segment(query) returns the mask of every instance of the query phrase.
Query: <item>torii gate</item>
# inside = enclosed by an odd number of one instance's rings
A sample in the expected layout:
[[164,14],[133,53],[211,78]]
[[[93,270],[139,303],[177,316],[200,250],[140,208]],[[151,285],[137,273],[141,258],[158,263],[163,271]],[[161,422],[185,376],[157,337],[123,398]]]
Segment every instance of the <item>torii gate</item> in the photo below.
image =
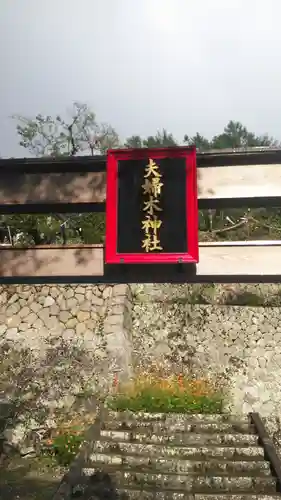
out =
[[[65,245],[35,246],[27,248],[0,247],[0,283],[70,283],[191,282],[195,283],[256,282],[281,282],[281,241],[199,242],[199,259],[197,245],[198,209],[217,209],[237,207],[260,207],[281,206],[281,149],[217,151],[196,155],[195,148],[174,148],[109,151],[108,157],[85,157],[0,159],[0,213],[66,213],[107,212],[106,252],[103,245]],[[147,173],[146,166],[156,164],[156,177],[161,178],[162,191]],[[146,231],[156,235],[158,249],[144,244]],[[154,199],[154,213],[150,207]],[[153,222],[145,223],[150,218]],[[106,183],[106,168],[108,179]]]

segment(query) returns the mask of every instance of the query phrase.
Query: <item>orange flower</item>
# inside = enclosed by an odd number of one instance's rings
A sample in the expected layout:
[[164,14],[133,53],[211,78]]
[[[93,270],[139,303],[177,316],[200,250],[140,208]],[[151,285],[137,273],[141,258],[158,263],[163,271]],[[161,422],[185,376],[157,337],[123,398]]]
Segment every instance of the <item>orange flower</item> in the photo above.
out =
[[47,445],[52,445],[53,444],[53,440],[52,439],[48,439],[46,442]]
[[116,387],[118,386],[118,377],[116,373],[114,376],[113,382],[113,386]]
[[178,377],[178,383],[179,387],[183,388],[184,384],[183,383],[183,376],[181,373]]

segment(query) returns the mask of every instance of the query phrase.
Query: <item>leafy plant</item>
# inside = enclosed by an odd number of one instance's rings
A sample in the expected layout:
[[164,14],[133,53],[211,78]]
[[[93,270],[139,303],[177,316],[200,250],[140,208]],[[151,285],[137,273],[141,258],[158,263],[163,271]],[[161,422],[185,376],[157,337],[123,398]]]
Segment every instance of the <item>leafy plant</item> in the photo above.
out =
[[46,444],[45,453],[50,454],[55,457],[59,465],[65,466],[69,466],[77,454],[84,440],[84,434],[81,430],[77,429],[67,429],[69,430],[59,432],[56,436],[47,440],[45,444]]
[[224,399],[222,391],[218,390],[207,380],[191,380],[181,375],[177,377],[172,376],[165,379],[152,375],[146,375],[134,380],[131,384],[121,387],[116,384],[115,390],[113,395],[108,402],[108,406],[112,409],[116,411],[128,410],[138,412],[138,411],[153,412],[198,413],[221,413],[223,410],[223,403]]

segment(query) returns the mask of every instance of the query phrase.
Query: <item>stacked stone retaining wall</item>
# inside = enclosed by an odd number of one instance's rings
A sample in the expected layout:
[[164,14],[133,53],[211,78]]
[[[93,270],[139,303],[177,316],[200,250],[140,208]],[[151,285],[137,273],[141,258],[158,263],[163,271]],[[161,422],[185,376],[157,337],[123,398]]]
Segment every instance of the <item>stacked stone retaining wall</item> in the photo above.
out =
[[[211,288],[212,294],[210,299],[210,289],[205,288],[205,300],[213,303],[197,304],[190,304],[191,298],[190,287],[166,285],[167,286],[138,285],[133,287],[134,303],[132,316],[133,324],[133,342],[136,360],[142,360],[143,366],[161,362],[170,369],[217,377],[226,381],[228,386],[230,404],[234,412],[243,413],[258,411],[265,416],[281,414],[281,306],[255,306],[221,305],[222,299],[231,296],[234,303],[234,296],[239,304],[242,291],[240,287],[240,295],[228,286],[215,289]],[[264,296],[260,292],[261,288],[251,286],[242,292],[254,301],[268,303],[274,298],[277,304],[280,299],[277,286],[265,289]]]
[[[128,378],[133,372],[132,365],[148,366],[151,361],[164,361],[171,369],[206,373],[223,377],[228,381],[230,398],[235,411],[244,413],[253,410],[260,411],[264,415],[280,411],[281,399],[281,308],[280,291],[278,285],[240,287],[240,295],[234,286],[228,285],[217,287],[208,286],[199,288],[181,285],[96,285],[18,286],[9,285],[0,287],[0,345],[6,345],[18,349],[28,349],[38,359],[44,359],[49,348],[61,344],[82,348],[88,353],[87,364],[92,364],[95,380],[99,379],[99,370],[103,369],[103,377],[109,383],[117,372],[119,378]],[[251,306],[230,304],[244,304],[247,299]],[[199,299],[206,304],[196,304]]]

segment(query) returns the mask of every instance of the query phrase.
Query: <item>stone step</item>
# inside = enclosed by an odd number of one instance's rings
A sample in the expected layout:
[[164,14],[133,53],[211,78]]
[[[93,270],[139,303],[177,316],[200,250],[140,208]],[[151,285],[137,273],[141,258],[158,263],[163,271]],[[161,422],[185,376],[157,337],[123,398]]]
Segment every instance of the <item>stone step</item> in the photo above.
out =
[[[199,495],[195,494],[192,500],[217,500],[219,497],[219,500],[224,500],[222,499],[231,500],[280,500],[280,495],[281,494],[277,493],[271,495],[265,494],[257,495],[246,492],[238,494],[227,494],[227,495],[223,493],[221,494],[203,494]],[[158,500],[162,500],[160,496]]]
[[103,424],[104,430],[124,430],[144,428],[148,428],[153,432],[168,430],[172,432],[176,431],[199,432],[232,432],[255,433],[255,428],[251,425],[248,416],[239,417],[231,415],[208,415],[194,414],[190,415],[186,414],[141,413],[125,412],[109,412],[106,420]]
[[234,494],[228,494],[223,492],[219,493],[211,494],[196,494],[190,495],[190,493],[186,492],[177,493],[173,492],[166,492],[156,491],[158,492],[148,491],[119,489],[117,492],[120,496],[120,500],[280,500],[280,495],[276,494],[255,494],[247,492]]
[[[256,493],[275,493],[277,490],[276,479],[272,477],[263,477],[239,476],[233,477],[227,476],[212,476],[196,475],[196,476],[176,474],[162,474],[150,472],[135,472],[119,470],[109,472],[109,474],[112,484],[119,488],[145,489],[168,490],[172,491],[196,493],[211,492],[223,492],[239,493],[239,491],[246,491]],[[84,470],[84,474],[93,475],[100,472],[101,468],[92,468]]]
[[[152,488],[135,487],[116,484],[115,480],[108,474],[103,473],[92,476],[90,481],[85,481],[86,475],[80,484],[76,483],[75,490],[75,494],[79,493],[79,497],[85,493],[88,499],[95,498],[103,499],[108,498],[123,500],[280,500],[280,493],[265,491],[261,492],[250,490],[235,490],[230,493],[221,489],[215,490],[213,489],[201,491],[197,490],[179,490],[175,491],[167,489],[161,491],[160,487]],[[87,471],[92,475],[93,471]]]
[[96,454],[92,462],[94,467],[99,467],[103,466],[104,469],[121,467],[130,470],[155,471],[163,473],[168,472],[172,473],[191,474],[235,475],[262,476],[271,476],[271,471],[269,462],[264,460],[254,461],[226,461],[212,460],[204,461],[184,460],[177,458],[172,459],[162,458],[152,458],[148,456],[141,456]]
[[209,433],[226,433],[230,434],[235,433],[252,434],[256,434],[255,428],[247,422],[234,421],[228,422],[202,421],[198,421],[186,418],[185,420],[174,419],[163,421],[147,421],[123,420],[122,419],[118,420],[104,421],[102,428],[104,430],[113,431],[117,431],[121,430],[126,431],[131,431],[136,430],[140,432],[160,433],[167,432],[188,432],[204,434]]
[[184,422],[188,420],[191,420],[196,423],[205,422],[212,422],[217,423],[221,422],[230,423],[240,422],[245,424],[249,423],[249,419],[247,415],[239,415],[224,413],[226,414],[192,414],[184,413],[186,414],[168,413],[153,413],[141,412],[123,411],[117,412],[109,410],[107,416],[107,421],[128,421],[126,420],[133,421],[138,423],[151,422],[166,422],[170,423],[175,422]]
[[210,447],[212,446],[196,447],[168,446],[157,444],[147,444],[124,442],[120,442],[97,440],[93,445],[93,458],[90,460],[94,460],[95,454],[105,454],[118,455],[122,454],[163,458],[170,457],[180,457],[181,459],[206,460],[212,458],[219,458],[225,460],[236,460],[239,458],[241,461],[249,459],[254,460],[259,460],[264,459],[264,451],[262,447],[258,446],[238,447],[240,446],[228,446]]
[[139,430],[124,431],[122,430],[115,431],[107,430],[101,430],[101,437],[114,441],[124,441],[154,444],[168,443],[172,445],[183,445],[187,446],[194,445],[202,446],[207,445],[226,445],[253,446],[258,445],[258,436],[254,434],[245,434],[241,433],[231,434],[222,434],[204,433],[200,434],[196,433],[172,432],[165,431],[164,433],[154,433],[147,431],[139,432]]

